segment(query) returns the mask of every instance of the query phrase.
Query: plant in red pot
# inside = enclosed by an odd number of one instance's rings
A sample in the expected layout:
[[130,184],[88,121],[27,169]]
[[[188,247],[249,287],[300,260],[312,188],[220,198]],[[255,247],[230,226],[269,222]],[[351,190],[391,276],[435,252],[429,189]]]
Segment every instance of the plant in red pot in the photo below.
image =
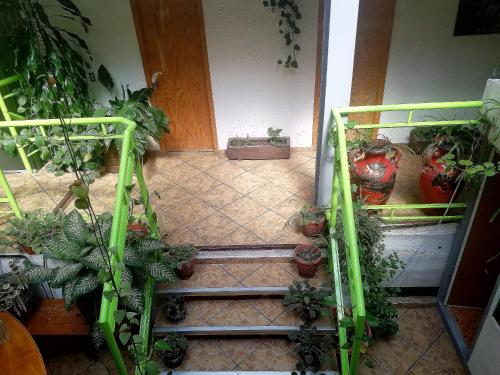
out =
[[182,280],[185,280],[190,278],[194,272],[196,260],[195,259],[198,250],[195,246],[191,244],[187,245],[169,246],[167,253],[167,257],[171,259],[176,265],[175,272],[178,278]]
[[318,247],[312,244],[301,244],[296,247],[294,251],[294,262],[296,263],[298,272],[300,276],[307,278],[313,278],[318,268],[321,261],[322,252]]
[[130,222],[127,227],[127,232],[128,230],[129,234],[137,238],[142,238],[146,237],[149,233],[149,229],[147,224],[141,220],[139,219],[140,220]]
[[9,220],[7,227],[1,234],[2,239],[1,243],[9,246],[18,245],[21,251],[31,255],[36,254],[40,254],[43,249],[44,243],[61,233],[64,221],[65,214],[61,211],[54,213],[46,213],[41,210],[34,210],[36,211],[24,212],[21,218],[16,218]]
[[306,205],[301,208],[301,210],[293,214],[287,222],[289,224],[292,222],[301,227],[303,234],[309,237],[317,236],[321,234],[325,226],[325,218],[323,210],[320,208],[308,205]]
[[351,151],[349,157],[351,168],[350,172],[353,183],[358,187],[354,196],[366,204],[379,205],[385,204],[389,198],[394,188],[399,161],[402,155],[401,151],[393,145],[387,138],[382,138],[369,143],[365,143],[360,147]]

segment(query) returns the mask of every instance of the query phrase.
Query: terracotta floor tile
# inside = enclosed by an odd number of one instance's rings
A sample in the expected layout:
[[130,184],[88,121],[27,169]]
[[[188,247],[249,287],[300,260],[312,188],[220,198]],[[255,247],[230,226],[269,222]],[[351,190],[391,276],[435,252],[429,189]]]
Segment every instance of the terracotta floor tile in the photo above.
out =
[[218,340],[218,343],[221,348],[234,362],[238,364],[244,360],[267,341],[264,339],[224,339],[222,340]]
[[208,323],[213,326],[249,326],[256,325],[258,326],[267,325],[271,322],[267,319],[246,300],[236,300],[229,305],[222,311],[216,315],[208,319]]
[[183,163],[182,159],[175,155],[170,154],[166,153],[158,153],[149,158],[148,159],[144,166],[144,175],[159,173],[162,174],[167,170],[178,166]]
[[413,308],[415,309],[410,309],[401,316],[398,321],[399,327],[398,337],[402,338],[416,349],[422,352],[426,351],[435,340],[440,336],[443,331],[443,328],[435,324],[427,317],[428,311],[421,312],[419,308]]
[[261,205],[252,199],[248,197],[243,197],[239,199],[222,208],[221,207],[221,212],[239,224],[243,225],[254,219],[258,220],[258,219],[263,213],[267,211],[267,208]]
[[292,371],[296,369],[297,358],[287,351],[283,349],[278,340],[270,340],[265,343],[239,364],[240,368],[245,371]]
[[166,213],[171,213],[167,210],[171,207],[177,207],[182,206],[183,202],[191,201],[193,197],[190,193],[176,186],[174,186],[166,190],[161,193],[161,199],[157,200],[152,200],[152,204],[155,209],[158,207],[168,211]]
[[187,311],[186,318],[182,321],[175,323],[173,323],[165,316],[161,307],[162,303],[161,299],[158,299],[159,308],[157,317],[155,325],[162,327],[201,327],[208,326],[205,320],[201,318],[197,311],[196,304],[191,301],[186,302],[187,307]]
[[162,239],[168,241],[166,242],[172,245],[187,244],[202,245],[204,244],[204,240],[200,238],[197,234],[188,228],[180,225],[170,232],[164,233],[160,227],[160,231],[162,235]]
[[188,161],[187,163],[202,171],[205,171],[218,165],[223,163],[227,163],[226,159],[216,155],[213,153],[209,152],[207,153],[201,153],[196,156]]
[[[360,363],[358,369],[358,375],[392,375],[393,373],[382,366],[382,365],[371,358],[369,358],[365,355],[362,355],[360,359]],[[368,367],[366,364],[367,362],[372,367]]]
[[271,325],[276,326],[296,326],[298,327],[303,324],[303,320],[301,319],[299,315],[289,311],[283,310],[283,311],[279,316],[275,318],[271,324]]
[[200,170],[186,163],[176,165],[175,167],[159,172],[170,181],[177,183],[179,183],[197,175],[201,174]]
[[314,179],[308,176],[292,171],[291,171],[278,178],[273,180],[273,185],[274,184],[290,192],[294,193],[298,193],[307,188],[314,182]]
[[[319,287],[320,286],[331,287],[330,275],[328,272],[326,263],[321,263],[319,266],[315,275],[313,278],[307,279],[311,286]],[[294,278],[299,279],[306,279],[299,276],[298,273],[296,264],[291,262],[285,263],[279,263],[278,265],[286,271],[293,275]]]
[[148,178],[145,177],[145,181],[149,190],[150,194],[152,194],[154,190],[155,190],[160,193],[174,186],[174,182],[170,180],[162,175],[158,173],[157,173]]
[[245,228],[239,227],[234,231],[229,234],[223,238],[221,245],[249,245],[263,244],[267,243],[252,232]]
[[284,243],[279,241],[284,234],[286,220],[272,211],[268,211],[258,217],[258,220],[251,221],[243,226],[248,229],[264,240],[268,243],[274,243],[272,244]]
[[311,185],[300,191],[301,192],[296,193],[296,195],[303,199],[310,204],[313,204],[314,200],[314,186],[312,183]]
[[309,158],[308,157],[301,154],[294,154],[292,153],[289,159],[282,159],[270,160],[267,162],[279,168],[286,168],[290,170],[292,170],[309,160]]
[[231,163],[237,166],[246,170],[254,169],[255,168],[260,165],[261,165],[267,161],[263,160],[230,160]]
[[276,213],[287,220],[290,220],[290,224],[291,228],[295,229],[296,227],[293,220],[292,216],[300,211],[302,207],[308,203],[303,199],[294,195],[292,195],[282,201],[276,205],[272,207],[272,211]]
[[260,165],[254,168],[249,170],[251,173],[256,175],[268,181],[272,181],[280,177],[285,174],[289,173],[290,170],[288,168],[281,166],[277,166],[267,162]]
[[222,183],[219,183],[211,188],[209,191],[202,193],[198,195],[202,200],[206,202],[210,205],[216,208],[220,209],[232,203],[242,197],[242,194],[238,192],[230,187]]
[[193,300],[188,302],[192,305],[191,306],[193,311],[201,318],[206,321],[207,321],[214,316],[224,310],[227,306],[231,304],[232,300]]
[[182,228],[183,228],[183,225],[181,224],[173,218],[174,217],[161,209],[158,209],[155,211],[157,216],[158,224],[160,231],[161,234],[169,234],[173,233]]
[[278,265],[273,263],[269,263],[263,265],[254,272],[247,277],[241,281],[244,286],[248,287],[271,286],[288,286],[293,283],[294,279],[299,278],[286,271]]
[[260,187],[268,183],[268,181],[254,174],[249,172],[245,172],[231,179],[225,181],[227,185],[231,186],[233,188],[239,192],[243,194],[248,194],[256,190]]
[[58,353],[55,356],[50,358],[49,363],[49,367],[53,374],[62,375],[72,375],[82,373],[92,365],[92,361],[82,352],[67,352],[65,353]]
[[231,287],[238,283],[238,280],[233,277],[217,264],[197,264],[194,274],[190,279],[177,282],[175,287],[182,288],[190,288],[213,287]]
[[[439,367],[425,356],[422,356],[417,362],[407,373],[409,375],[449,375],[449,372]],[[463,371],[462,374],[466,374]]]
[[265,207],[271,208],[277,205],[292,196],[292,194],[284,189],[275,185],[271,183],[269,183],[249,194],[249,197]]
[[257,299],[248,299],[247,301],[256,309],[268,319],[272,321],[278,317],[278,316],[284,312],[285,308],[282,299],[270,298],[261,298]]
[[43,192],[39,192],[29,195],[20,197],[16,199],[18,204],[21,211],[30,211],[40,209],[44,211],[49,211],[53,209],[56,204],[47,193]]
[[263,265],[262,263],[225,263],[220,265],[229,273],[238,280],[242,280],[252,273],[254,273],[257,269]]
[[437,341],[434,344],[426,354],[426,356],[437,364],[441,369],[445,369],[451,374],[463,374],[464,370],[462,365],[459,359],[453,344],[446,331],[444,331]]
[[198,344],[192,347],[186,354],[186,356],[182,364],[178,369],[182,371],[231,371],[237,364],[234,362],[224,353],[215,340],[200,340]]
[[204,153],[205,152],[195,151],[171,151],[166,153],[165,153],[168,157],[184,161],[188,161],[191,160]]
[[370,353],[372,357],[384,367],[391,371],[395,375],[400,375],[405,374],[408,370],[415,362],[421,354],[421,352],[414,349],[408,345],[406,341],[401,338],[399,334],[387,340],[378,340],[372,348],[370,348]]
[[201,220],[192,226],[192,230],[200,236],[200,238],[205,239],[217,238],[222,239],[238,228],[238,225],[228,217],[216,211],[215,213]]
[[245,173],[245,169],[239,167],[229,162],[225,162],[212,168],[206,171],[206,173],[220,181],[224,182],[229,180],[243,173]]
[[206,193],[212,190],[216,186],[220,184],[220,182],[214,178],[204,173],[196,176],[182,182],[178,184],[180,186],[192,194],[197,195],[201,193]]
[[191,226],[203,219],[217,212],[211,207],[207,206],[207,204],[201,200],[193,196],[190,200],[182,201],[180,205],[171,209],[175,209],[175,211],[170,211],[172,215],[174,215],[176,220],[186,226]]

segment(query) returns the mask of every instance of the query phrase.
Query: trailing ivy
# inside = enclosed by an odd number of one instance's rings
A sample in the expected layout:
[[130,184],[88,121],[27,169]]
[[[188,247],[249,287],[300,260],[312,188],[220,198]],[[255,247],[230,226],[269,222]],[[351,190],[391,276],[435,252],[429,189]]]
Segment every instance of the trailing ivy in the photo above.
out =
[[263,6],[271,9],[273,13],[278,14],[279,18],[278,23],[279,32],[282,36],[288,49],[288,55],[284,58],[277,59],[278,64],[286,68],[298,68],[297,56],[297,51],[301,50],[301,46],[297,43],[296,38],[301,32],[300,28],[298,26],[298,21],[303,17],[297,5],[295,0],[263,0]]

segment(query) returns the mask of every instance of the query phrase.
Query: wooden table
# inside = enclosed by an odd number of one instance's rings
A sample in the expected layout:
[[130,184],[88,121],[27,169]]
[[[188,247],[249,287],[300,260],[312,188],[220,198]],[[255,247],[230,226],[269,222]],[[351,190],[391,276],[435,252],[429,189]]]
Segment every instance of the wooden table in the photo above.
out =
[[38,348],[32,337],[24,326],[10,314],[5,312],[0,312],[0,318],[5,324],[9,330],[10,334],[10,339],[5,343],[0,345],[0,374],[5,375],[46,375],[47,373],[42,357]]

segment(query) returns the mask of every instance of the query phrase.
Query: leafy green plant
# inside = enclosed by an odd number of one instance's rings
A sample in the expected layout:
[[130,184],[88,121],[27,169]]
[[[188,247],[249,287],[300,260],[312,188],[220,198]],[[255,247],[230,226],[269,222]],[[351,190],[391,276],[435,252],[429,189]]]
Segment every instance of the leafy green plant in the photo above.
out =
[[270,7],[273,13],[279,14],[279,19],[278,24],[279,32],[285,40],[285,44],[289,50],[287,57],[284,59],[279,58],[276,62],[286,68],[298,68],[298,64],[296,55],[301,49],[300,45],[297,43],[296,38],[302,32],[298,26],[298,22],[302,17],[302,15],[295,0],[263,0],[263,7]]
[[295,311],[300,314],[304,321],[314,321],[319,317],[324,304],[324,299],[330,294],[323,288],[318,288],[311,286],[307,280],[300,281],[296,280],[288,289],[290,290],[284,295],[283,303],[289,311]]
[[[397,320],[397,311],[389,299],[397,293],[398,289],[384,287],[383,283],[392,278],[397,271],[404,268],[404,263],[400,261],[395,252],[385,256],[385,246],[383,242],[383,221],[378,217],[370,214],[359,206],[355,204],[355,221],[358,238],[358,248],[366,310],[370,317],[379,322],[373,326],[373,337],[385,337],[396,333],[398,329]],[[341,268],[347,271],[346,245],[343,233],[342,215],[338,213],[337,218],[337,240],[339,248],[339,255]],[[343,272],[344,281],[346,282],[345,276],[347,272]]]
[[308,205],[304,205],[299,211],[295,213],[287,220],[287,224],[293,223],[302,226],[312,223],[318,224],[322,222],[325,218],[323,210],[319,208]]
[[23,212],[21,218],[14,218],[8,221],[7,227],[2,233],[5,237],[4,243],[8,245],[12,245],[16,243],[32,249],[37,255],[42,251],[44,243],[48,240],[52,239],[62,231],[65,215],[63,211],[55,213],[45,213],[41,210],[32,211]]
[[[65,218],[62,232],[44,243],[42,253],[48,258],[60,260],[63,264],[53,269],[28,263],[24,274],[28,282],[34,284],[46,282],[54,288],[62,287],[63,295],[66,307],[70,307],[78,298],[93,291],[111,278],[109,259],[107,255],[107,250],[99,245],[101,238],[104,243],[108,243],[111,235],[111,221],[109,215],[103,216],[100,220],[100,232],[92,232],[89,226],[78,211],[73,210]],[[175,280],[172,263],[163,255],[167,245],[161,241],[149,238],[135,239],[126,245],[123,262],[117,263],[114,268],[122,271],[122,291],[127,306],[135,312],[142,312],[144,302],[141,290],[133,286],[134,275],[140,277],[148,275],[159,281],[171,281]]]
[[231,146],[235,146],[239,147],[246,146],[251,146],[253,143],[248,133],[247,136],[244,138],[237,135],[236,136],[232,141]]
[[168,246],[166,251],[166,255],[176,266],[179,269],[185,264],[189,262],[198,252],[197,248],[194,245],[188,244],[186,245]]
[[[169,122],[168,118],[162,110],[151,105],[150,98],[154,90],[153,88],[143,88],[132,92],[128,87],[124,88],[122,85],[122,98],[115,98],[109,101],[110,107],[97,109],[94,114],[97,116],[121,116],[136,122],[137,126],[135,133],[134,131],[136,153],[139,158],[143,156],[146,150],[146,145],[149,136],[158,141],[165,132],[169,132]],[[126,128],[124,124],[109,124],[106,131],[110,134],[123,134]],[[121,140],[112,140],[118,150],[121,150]],[[109,148],[109,141],[107,145]]]
[[0,274],[0,312],[4,311],[8,311],[19,316],[28,311],[30,305],[30,301],[33,297],[28,288],[28,285],[17,265],[11,261],[9,265],[12,271]]
[[331,368],[334,363],[333,359],[334,355],[333,351],[334,347],[334,341],[332,337],[328,335],[318,335],[316,327],[312,327],[300,326],[300,330],[297,332],[293,331],[288,334],[289,338],[298,344],[296,350],[300,359],[296,366],[297,370],[302,371],[310,370],[315,372],[320,370],[321,365]]
[[267,129],[267,133],[269,138],[269,143],[274,146],[279,146],[285,143],[287,143],[286,142],[285,138],[280,136],[282,129],[274,128],[270,127]]
[[162,310],[169,320],[175,323],[180,321],[184,319],[186,315],[187,307],[185,303],[184,297],[177,295],[167,295],[162,301],[162,307],[161,305]]
[[311,263],[315,261],[320,258],[322,254],[321,251],[317,251],[318,249],[317,247],[313,246],[307,246],[309,247],[302,249],[297,255],[297,257],[307,263]]

